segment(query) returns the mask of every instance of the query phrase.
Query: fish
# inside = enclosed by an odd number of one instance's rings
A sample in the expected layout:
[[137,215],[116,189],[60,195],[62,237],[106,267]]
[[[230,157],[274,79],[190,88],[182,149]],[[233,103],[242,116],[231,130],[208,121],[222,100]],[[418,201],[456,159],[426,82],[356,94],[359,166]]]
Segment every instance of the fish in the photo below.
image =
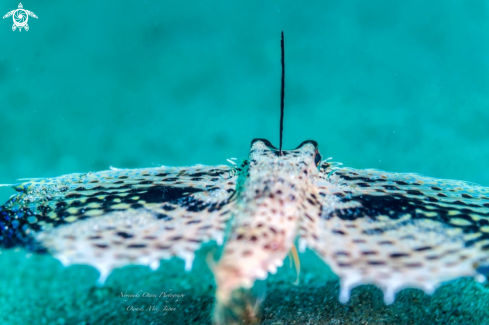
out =
[[[259,323],[259,299],[253,300],[251,290],[256,283],[275,273],[290,252],[312,250],[325,262],[340,279],[339,302],[348,303],[351,290],[359,285],[372,284],[382,289],[385,304],[393,304],[396,293],[405,288],[419,288],[429,295],[445,282],[462,277],[473,277],[476,281],[484,282],[489,268],[489,188],[463,181],[432,178],[412,173],[399,173],[368,169],[348,168],[330,158],[323,159],[317,141],[307,140],[291,150],[282,150],[282,135],[278,149],[267,139],[252,139],[248,157],[242,160],[228,159],[228,164],[210,166],[200,165],[177,167],[165,166],[135,169],[111,168],[105,171],[70,174],[52,178],[26,179],[9,186],[18,192],[0,207],[0,248],[5,249],[22,247],[31,252],[50,254],[65,266],[76,264],[91,265],[100,272],[99,283],[103,284],[114,269],[130,265],[145,265],[156,271],[161,260],[179,257],[185,262],[185,270],[191,272],[196,251],[205,243],[213,242],[221,249],[218,260],[207,259],[216,283],[214,317],[215,324]],[[284,68],[282,72],[281,117],[283,122]]]

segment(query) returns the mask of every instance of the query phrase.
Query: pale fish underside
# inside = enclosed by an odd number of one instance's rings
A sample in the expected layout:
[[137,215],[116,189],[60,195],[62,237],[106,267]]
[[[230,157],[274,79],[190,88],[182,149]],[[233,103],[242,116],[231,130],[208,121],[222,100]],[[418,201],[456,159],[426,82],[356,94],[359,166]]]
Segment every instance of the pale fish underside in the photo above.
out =
[[[487,269],[489,254],[489,188],[461,181],[435,179],[418,175],[346,168],[327,160],[321,161],[316,142],[307,140],[294,150],[280,152],[266,140],[257,139],[252,142],[249,158],[240,164],[212,166],[164,167],[137,169],[114,169],[95,173],[73,174],[47,179],[33,179],[11,186],[18,191],[0,210],[0,242],[3,248],[22,246],[31,251],[50,253],[65,265],[87,264],[99,269],[102,284],[113,269],[130,264],[146,265],[156,270],[161,260],[176,256],[184,259],[186,271],[191,269],[195,251],[205,242],[214,241],[223,246],[220,259],[212,268],[217,283],[215,322],[222,322],[230,307],[233,293],[252,287],[256,280],[264,279],[280,267],[297,238],[301,252],[308,248],[316,252],[341,279],[340,302],[348,302],[352,287],[364,284],[374,284],[383,290],[385,304],[393,303],[396,292],[407,287],[419,288],[430,294],[443,282],[466,276],[482,281],[486,279],[479,271]],[[245,317],[243,308],[233,317]]]

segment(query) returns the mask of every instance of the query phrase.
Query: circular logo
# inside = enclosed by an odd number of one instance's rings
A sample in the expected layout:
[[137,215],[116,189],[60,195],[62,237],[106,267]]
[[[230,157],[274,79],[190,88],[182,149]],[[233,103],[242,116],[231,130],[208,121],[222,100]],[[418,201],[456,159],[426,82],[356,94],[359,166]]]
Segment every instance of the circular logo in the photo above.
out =
[[16,25],[20,27],[25,25],[27,23],[28,17],[28,16],[25,10],[21,9],[17,9],[19,10],[16,10],[13,16],[14,22]]

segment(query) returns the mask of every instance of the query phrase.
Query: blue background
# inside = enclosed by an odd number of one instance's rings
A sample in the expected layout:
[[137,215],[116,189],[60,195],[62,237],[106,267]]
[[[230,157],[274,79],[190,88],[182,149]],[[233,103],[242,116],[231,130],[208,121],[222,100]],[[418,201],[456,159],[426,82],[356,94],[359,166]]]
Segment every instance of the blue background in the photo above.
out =
[[[0,183],[12,183],[18,178],[55,176],[66,173],[103,170],[111,166],[129,168],[165,165],[221,164],[231,157],[246,158],[251,140],[256,137],[266,138],[278,145],[280,77],[280,32],[284,30],[286,39],[286,105],[284,147],[293,148],[306,139],[318,140],[324,158],[330,156],[350,167],[421,173],[429,176],[465,180],[489,186],[487,167],[489,155],[489,38],[488,9],[484,1],[348,1],[163,1],[87,1],[83,2],[41,1],[23,3],[25,9],[33,11],[40,19],[29,18],[30,31],[11,32],[12,17],[0,21]],[[5,1],[0,4],[0,13],[17,8],[18,2]],[[2,187],[0,194],[5,200],[13,191]]]

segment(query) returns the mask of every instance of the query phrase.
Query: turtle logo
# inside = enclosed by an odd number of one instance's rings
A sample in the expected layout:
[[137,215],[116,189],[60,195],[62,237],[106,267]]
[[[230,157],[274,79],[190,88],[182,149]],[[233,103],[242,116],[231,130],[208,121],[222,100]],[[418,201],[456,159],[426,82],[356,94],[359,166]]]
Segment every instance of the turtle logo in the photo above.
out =
[[33,12],[23,9],[23,5],[19,2],[18,9],[10,11],[5,16],[4,14],[3,19],[4,19],[8,17],[13,16],[13,20],[14,24],[12,26],[12,30],[15,31],[17,27],[18,28],[20,33],[23,27],[27,32],[29,29],[29,27],[27,23],[28,21],[28,16],[30,16],[37,19],[38,18]]

